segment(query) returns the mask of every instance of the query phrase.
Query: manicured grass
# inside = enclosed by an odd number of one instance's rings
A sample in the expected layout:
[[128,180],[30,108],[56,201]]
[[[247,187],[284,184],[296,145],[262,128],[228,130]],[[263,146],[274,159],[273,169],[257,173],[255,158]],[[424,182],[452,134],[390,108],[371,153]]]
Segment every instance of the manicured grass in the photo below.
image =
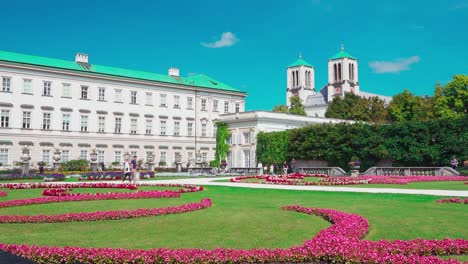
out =
[[[32,224],[0,224],[0,242],[5,243],[21,243],[63,246],[145,248],[161,247],[180,248],[207,248],[226,247],[243,248],[266,247],[288,247],[301,244],[306,240],[312,238],[316,233],[331,225],[320,218],[281,210],[281,206],[295,204],[311,207],[329,208],[359,214],[367,218],[370,223],[369,233],[366,239],[374,240],[385,239],[390,240],[424,238],[428,239],[457,238],[468,239],[468,229],[465,221],[468,215],[468,207],[464,205],[434,203],[440,197],[409,195],[317,192],[219,187],[210,186],[203,192],[183,194],[182,198],[162,199],[124,200],[73,202],[8,208],[0,209],[0,214],[17,214],[21,215],[44,214],[54,214],[70,212],[129,209],[172,206],[201,200],[206,197],[211,198],[214,204],[211,208],[191,213],[124,220],[74,223]],[[0,199],[5,200],[40,196],[42,189],[7,191],[10,195]],[[87,192],[92,191],[107,192],[111,189],[75,189],[74,192]],[[155,187],[144,187],[140,189],[152,189]],[[112,189],[112,191],[129,191],[125,190]]]

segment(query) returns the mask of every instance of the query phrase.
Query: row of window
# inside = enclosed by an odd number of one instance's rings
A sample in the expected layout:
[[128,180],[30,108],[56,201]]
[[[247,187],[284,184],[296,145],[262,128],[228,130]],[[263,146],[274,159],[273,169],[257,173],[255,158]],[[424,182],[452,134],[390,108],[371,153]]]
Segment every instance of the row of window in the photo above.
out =
[[[70,83],[62,83],[62,97],[68,98],[72,98],[72,88]],[[32,79],[23,79],[23,93],[29,94],[33,93]],[[44,96],[51,96],[52,85],[52,81],[43,81],[42,94]],[[90,87],[82,85],[81,88],[80,99],[85,100],[91,100]],[[2,77],[2,92],[11,92],[11,77]],[[104,87],[98,87],[98,101],[105,101],[109,98],[107,89]],[[114,100],[118,103],[123,103],[124,98],[123,89],[114,89]],[[130,91],[129,97],[130,99],[130,104],[139,104],[138,95],[138,91]],[[181,96],[177,95],[173,95],[173,108],[178,109],[182,108]],[[159,94],[159,107],[168,107],[167,94]],[[145,92],[145,104],[151,106],[153,105],[153,92]],[[186,97],[186,109],[194,109],[194,97]],[[212,112],[219,112],[219,100],[212,100]],[[201,111],[208,111],[207,99],[201,99]],[[224,101],[223,109],[225,114],[230,112],[230,101]],[[235,103],[235,113],[240,112],[240,103]]]
[[[11,165],[9,155],[9,149],[4,148],[0,148],[0,164],[5,165]],[[52,151],[48,149],[42,149],[41,160],[42,161],[47,164],[51,164]],[[66,162],[71,161],[70,150],[64,148],[61,152],[61,162]],[[114,151],[113,162],[123,162],[124,151]],[[79,158],[77,159],[90,160],[89,154],[91,153],[86,150],[80,150],[80,153],[78,157],[74,157],[74,159]],[[106,162],[105,157],[105,150],[97,150],[97,163]],[[162,151],[159,154],[159,162],[171,162],[171,160],[168,160],[167,153],[168,152]],[[202,152],[202,161],[207,163],[208,157],[208,152]],[[137,155],[137,151],[132,151],[129,155],[133,156]],[[187,157],[193,157],[193,152],[187,152]],[[175,152],[174,157],[181,155],[181,152]],[[146,152],[145,160],[152,152]]]
[[252,132],[242,132],[240,133],[231,133],[230,137],[229,138],[229,143],[230,145],[241,144],[248,144],[255,143],[255,134]]
[[256,167],[256,163],[255,165],[256,160],[255,155],[255,151],[251,150],[239,150],[235,151],[229,151],[227,155],[227,161],[230,167],[242,167],[249,168]]
[[[0,114],[0,127],[6,128],[10,127],[10,110],[6,109],[1,109]],[[70,131],[72,119],[70,113],[62,113],[61,131]],[[22,111],[22,128],[30,130],[32,118],[31,117],[32,111]],[[51,130],[51,118],[52,116],[50,112],[42,112],[42,120],[41,129],[46,130]],[[85,114],[80,114],[80,131],[85,132],[89,132],[89,115]],[[97,132],[103,133],[110,131],[106,131],[106,116],[98,116],[97,125]],[[130,129],[129,134],[139,134],[138,118],[132,117],[129,124]],[[144,135],[154,135],[153,126],[153,119],[148,119],[145,119]],[[159,131],[160,135],[168,135],[168,120],[160,120],[159,125]],[[209,123],[208,120],[204,119],[200,120],[201,126],[201,137],[208,137],[208,127]],[[122,117],[114,117],[114,133],[122,133]],[[181,121],[177,120],[172,121],[173,127],[173,136],[181,136]],[[187,121],[185,136],[193,136],[194,132],[194,121]]]
[[[291,72],[291,85],[292,87],[296,87],[300,86],[300,72],[299,70],[295,70]],[[305,76],[305,86],[308,88],[312,87],[312,74],[310,70],[307,70],[304,72]]]

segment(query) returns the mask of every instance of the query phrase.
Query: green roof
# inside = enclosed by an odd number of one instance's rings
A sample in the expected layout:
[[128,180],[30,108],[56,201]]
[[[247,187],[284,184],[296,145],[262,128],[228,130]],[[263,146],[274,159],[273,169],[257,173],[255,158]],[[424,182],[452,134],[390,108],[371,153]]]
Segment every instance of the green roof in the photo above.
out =
[[198,74],[187,77],[177,77],[149,72],[112,67],[93,64],[89,64],[88,66],[72,61],[58,59],[24,54],[2,51],[0,51],[0,61],[5,61],[9,62],[33,65],[54,68],[76,71],[82,72],[95,75],[104,75],[136,79],[159,82],[176,84],[206,88],[245,93],[222,82],[218,81],[203,74]]
[[347,58],[355,60],[357,59],[355,58],[348,53],[344,51],[344,49],[341,50],[341,51],[330,58],[330,60],[340,59],[343,58]]
[[300,66],[304,66],[313,67],[313,66],[301,58],[300,58],[293,63],[288,66],[288,68]]

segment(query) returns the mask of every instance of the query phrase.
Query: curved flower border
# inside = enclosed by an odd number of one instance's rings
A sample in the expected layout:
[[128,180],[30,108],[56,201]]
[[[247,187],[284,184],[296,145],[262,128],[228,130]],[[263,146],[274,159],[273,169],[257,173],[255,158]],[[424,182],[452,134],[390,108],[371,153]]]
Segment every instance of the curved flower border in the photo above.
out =
[[[26,184],[22,183],[20,184],[4,184],[4,186],[13,190],[24,189],[46,188],[53,187],[43,191],[43,195],[50,197],[44,197],[23,199],[0,202],[0,208],[51,203],[79,201],[104,200],[131,199],[166,198],[179,198],[181,193],[202,191],[203,187],[191,185],[169,184],[153,185],[151,186],[170,187],[177,187],[182,189],[174,191],[158,191],[154,190],[148,191],[138,191],[134,193],[95,193],[93,194],[81,193],[72,194],[67,192],[75,188],[124,188],[132,190],[137,189],[137,185],[127,184],[103,183],[85,183],[63,184],[52,184],[38,183]],[[152,216],[187,212],[210,207],[212,202],[208,199],[204,199],[199,203],[194,203],[173,207],[144,209],[128,210],[106,211],[71,213],[52,215],[0,215],[0,223],[49,223],[60,222],[89,221],[110,220]]]
[[468,204],[468,198],[462,198],[456,197],[458,198],[445,198],[437,200],[435,201],[438,203],[451,203],[464,204]]
[[[281,208],[285,210],[319,216],[332,223],[332,226],[319,232],[313,239],[305,241],[301,246],[284,249],[226,249],[220,248],[212,250],[196,249],[171,249],[163,248],[147,250],[130,249],[94,248],[66,247],[60,248],[56,247],[0,244],[0,249],[43,263],[60,263],[69,262],[92,263],[232,263],[277,262],[360,263],[394,263],[398,264],[409,263],[461,263],[456,260],[450,259],[446,260],[436,257],[436,255],[455,255],[468,254],[468,240],[459,239],[431,240],[425,240],[421,239],[405,241],[367,241],[361,240],[367,234],[369,226],[368,220],[359,215],[342,212],[330,209],[308,208],[297,205],[292,205]],[[206,206],[212,205],[210,201],[204,200]]]

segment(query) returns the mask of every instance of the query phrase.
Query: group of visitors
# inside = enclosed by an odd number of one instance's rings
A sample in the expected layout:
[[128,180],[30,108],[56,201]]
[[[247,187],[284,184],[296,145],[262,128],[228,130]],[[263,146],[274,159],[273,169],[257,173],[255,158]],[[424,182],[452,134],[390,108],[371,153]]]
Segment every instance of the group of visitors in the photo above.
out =
[[[289,164],[289,166],[287,162],[288,161],[284,161],[281,168],[280,167],[277,161],[276,161],[269,166],[269,171],[271,175],[275,175],[277,173],[281,171],[283,175],[287,175],[289,171],[290,172],[294,173],[296,168],[296,162],[294,158],[293,158]],[[268,172],[268,165],[266,165],[264,169],[266,173],[267,170]]]
[[132,160],[130,162],[128,158],[125,159],[124,164],[124,174],[122,182],[125,182],[125,180],[128,176],[129,183],[130,182],[134,181],[132,182],[136,183],[137,173],[137,156],[134,156]]

